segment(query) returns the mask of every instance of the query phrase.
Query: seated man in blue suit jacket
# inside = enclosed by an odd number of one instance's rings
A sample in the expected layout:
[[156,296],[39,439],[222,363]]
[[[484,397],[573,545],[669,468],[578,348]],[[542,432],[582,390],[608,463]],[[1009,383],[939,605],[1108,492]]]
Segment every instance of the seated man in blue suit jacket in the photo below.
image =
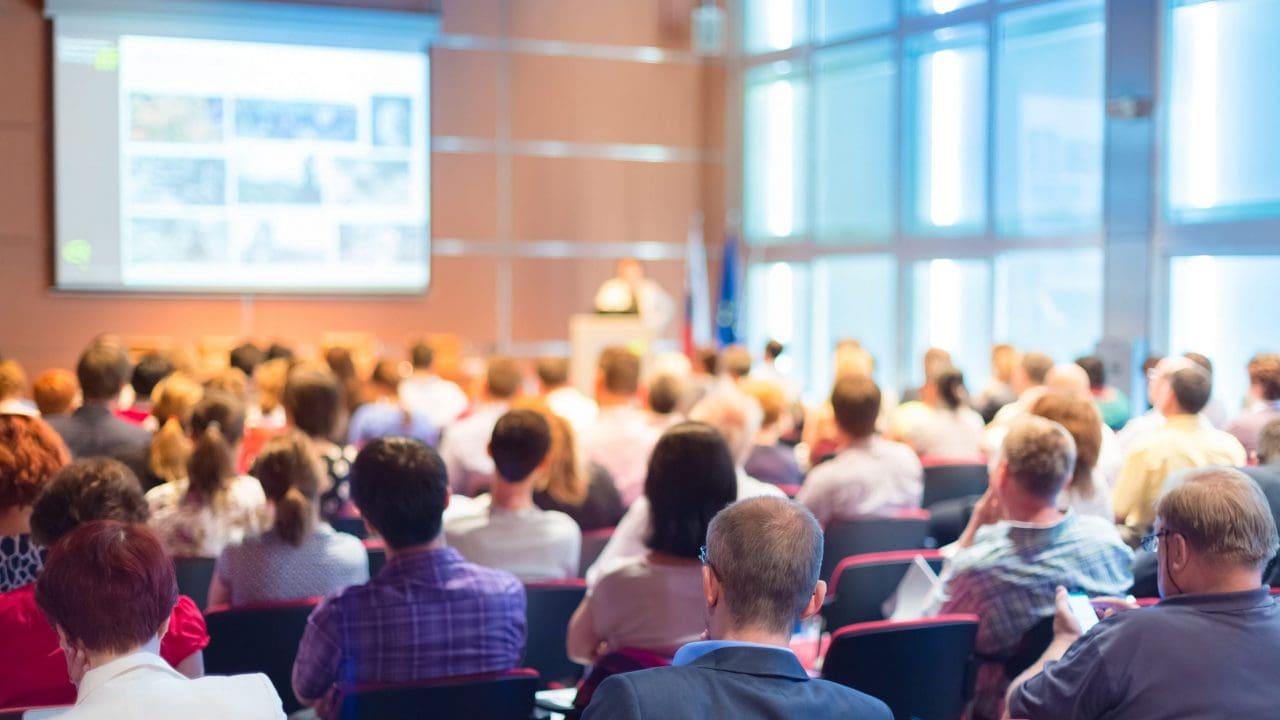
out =
[[613,675],[598,686],[583,720],[655,718],[659,719],[837,717],[853,720],[892,720],[892,714],[884,703],[852,689],[828,681],[810,678],[787,644],[796,621],[813,616],[822,607],[827,584],[818,579],[822,555],[822,528],[805,508],[783,498],[759,497],[738,502],[722,510],[710,523],[703,555],[703,588],[708,608],[708,640],[685,645],[674,657],[673,666]]

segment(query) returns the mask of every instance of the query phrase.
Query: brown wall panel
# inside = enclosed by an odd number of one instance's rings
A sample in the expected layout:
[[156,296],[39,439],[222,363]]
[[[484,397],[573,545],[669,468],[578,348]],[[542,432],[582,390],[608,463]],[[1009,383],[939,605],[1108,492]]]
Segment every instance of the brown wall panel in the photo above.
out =
[[520,240],[557,239],[581,241],[630,242],[634,241],[683,242],[686,237],[689,215],[699,204],[699,165],[694,163],[650,163],[595,159],[516,157],[513,163],[512,206],[513,237]]
[[458,238],[478,240],[491,240],[496,238],[497,195],[496,160],[492,154],[466,154],[433,153],[432,158],[431,178],[432,188],[432,236],[440,238]]
[[511,0],[511,32],[514,37],[544,40],[621,45],[650,46],[678,49],[687,49],[690,42],[689,22],[694,0]]
[[39,14],[23,9],[14,2],[2,2],[0,6],[0,68],[6,68],[0,75],[0,97],[5,99],[0,104],[0,125],[43,122],[46,112],[48,92],[47,79],[40,59],[48,53],[46,26]]
[[567,140],[590,143],[640,143],[696,148],[701,140],[699,89],[699,66],[683,64],[650,64],[610,60],[518,54],[512,57],[511,116],[513,138],[520,140]]
[[[567,340],[569,318],[574,314],[591,312],[595,294],[601,283],[614,275],[615,261],[608,259],[562,259],[521,258],[513,260],[513,333],[515,342],[533,342]],[[645,265],[647,275],[655,280],[677,301],[675,317],[665,336],[671,338],[676,337],[678,332],[684,273],[684,260],[649,261]]]
[[492,138],[496,135],[497,99],[500,55],[490,52],[436,48],[431,51],[432,97],[431,110],[433,135]]
[[0,126],[0,236],[24,238],[48,238],[50,233],[50,209],[51,205],[49,176],[50,162],[45,131],[37,126]]
[[501,12],[509,0],[443,0],[442,30],[445,34],[487,36],[494,37],[502,35],[502,25]]

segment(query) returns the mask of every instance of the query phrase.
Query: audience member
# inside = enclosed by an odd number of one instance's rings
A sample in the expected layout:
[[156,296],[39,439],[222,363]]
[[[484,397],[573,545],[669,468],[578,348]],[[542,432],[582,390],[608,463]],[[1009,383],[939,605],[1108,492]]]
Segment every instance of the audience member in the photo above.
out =
[[572,617],[567,634],[567,652],[577,662],[588,664],[613,651],[632,647],[670,656],[683,645],[698,639],[705,628],[699,548],[705,542],[707,526],[716,513],[736,498],[736,473],[732,456],[718,431],[706,424],[691,422],[678,425],[664,433],[654,448],[643,487],[648,506],[649,526],[645,541],[648,552],[637,557],[623,557],[605,567]]
[[242,406],[246,406],[251,402],[250,379],[237,368],[228,367],[215,372],[206,378],[203,384],[205,392],[221,393],[235,398]]
[[705,640],[688,643],[678,650],[671,666],[610,676],[598,687],[584,717],[636,720],[641,718],[776,717],[841,717],[889,720],[893,715],[882,702],[850,688],[810,677],[787,645],[796,622],[820,612],[827,587],[819,578],[823,548],[822,529],[811,515],[795,503],[777,498],[756,498],[735,503],[718,513],[709,524],[702,556],[701,585],[707,631]]
[[680,410],[681,399],[686,395],[685,384],[678,375],[667,373],[661,373],[654,376],[647,385],[646,390],[645,404],[648,411],[650,424],[660,433],[681,422],[684,418]]
[[999,718],[1008,681],[1002,665],[1037,621],[1053,611],[1055,585],[1064,585],[1094,595],[1121,595],[1132,585],[1131,554],[1112,525],[1100,518],[1057,510],[1058,495],[1073,474],[1076,452],[1071,434],[1061,425],[1040,417],[1028,416],[1017,422],[1006,437],[987,492],[979,501],[942,575],[946,594],[941,613],[971,613],[980,616],[975,652],[988,660],[980,665],[971,718]]
[[290,359],[280,357],[262,362],[252,374],[254,390],[254,401],[248,404],[246,414],[246,427],[252,429],[260,428],[277,431],[285,426],[285,413],[281,400],[292,363]]
[[774,381],[759,379],[752,379],[743,384],[743,391],[758,403],[762,412],[762,422],[753,440],[749,454],[743,465],[746,474],[761,481],[777,485],[799,485],[804,479],[797,462],[794,448],[781,442],[781,437],[790,433],[792,426],[792,418],[788,411],[785,391],[781,385]]
[[597,464],[580,460],[574,430],[567,419],[548,410],[543,413],[549,423],[551,439],[544,470],[535,475],[533,501],[540,509],[560,511],[574,520],[583,532],[617,526],[625,511],[621,497],[607,471]]
[[1254,358],[1249,365],[1250,394],[1259,400],[1258,405],[1237,417],[1227,426],[1227,430],[1239,440],[1248,453],[1254,454],[1258,451],[1259,437],[1263,427],[1273,420],[1280,419],[1280,353],[1264,353]]
[[0,415],[0,593],[8,592],[33,581],[42,566],[44,550],[31,540],[30,518],[35,501],[57,471],[69,462],[69,454],[61,438],[41,419],[24,415]]
[[158,427],[151,410],[152,394],[158,384],[175,371],[175,365],[166,357],[158,353],[149,353],[141,358],[132,371],[130,383],[135,398],[129,408],[117,410],[117,415],[126,420],[154,432]]
[[32,386],[32,398],[41,416],[47,420],[51,418],[70,414],[76,405],[79,388],[75,375],[66,369],[54,368],[45,371],[38,375]]
[[920,507],[923,489],[923,469],[915,452],[908,446],[880,438],[876,432],[876,420],[879,414],[881,398],[880,390],[869,376],[850,374],[839,378],[833,388],[830,400],[843,449],[832,459],[812,469],[796,498],[811,511],[824,527],[835,521],[866,515],[892,515],[902,510]]
[[587,430],[595,420],[599,410],[595,401],[569,383],[570,359],[563,357],[543,357],[536,362],[536,371],[541,387],[541,394],[552,412],[568,420],[579,435]]
[[1072,436],[1076,450],[1075,466],[1070,479],[1059,495],[1057,508],[1061,511],[1071,510],[1079,514],[1098,517],[1110,523],[1115,518],[1110,495],[1111,489],[1101,471],[1096,467],[1102,443],[1101,415],[1093,401],[1083,396],[1058,390],[1043,394],[1029,409],[1031,415],[1042,417],[1062,425]]
[[150,402],[153,417],[158,429],[152,437],[148,453],[147,472],[139,478],[145,491],[162,484],[181,481],[186,476],[192,450],[190,427],[192,412],[205,394],[202,386],[184,373],[174,373],[161,380],[153,389]]
[[358,449],[375,438],[396,436],[413,438],[434,448],[439,442],[440,428],[433,424],[429,416],[412,408],[399,397],[398,391],[401,381],[398,362],[383,359],[377,363],[368,383],[370,401],[356,409],[351,418],[348,430],[348,443]]
[[265,354],[261,349],[252,343],[247,342],[233,348],[229,354],[229,366],[238,369],[247,377],[253,377],[256,369],[265,360]]
[[38,416],[39,412],[36,406],[25,399],[25,395],[27,387],[27,377],[21,366],[14,360],[1,360],[0,365],[0,415],[9,415],[14,414],[21,415]]
[[971,408],[962,373],[953,367],[938,372],[921,388],[921,400],[932,410],[911,428],[905,439],[920,456],[957,459],[978,459],[982,457],[981,444],[984,424],[980,415]]
[[[1175,371],[1195,366],[1190,360],[1179,356],[1156,359],[1155,364],[1145,371],[1148,382],[1147,392],[1150,409],[1129,421],[1117,434],[1121,451],[1127,454],[1133,445],[1164,425],[1167,419],[1158,408],[1160,401],[1168,392],[1168,379]],[[1148,358],[1148,364],[1154,358]]]
[[440,454],[446,464],[448,477],[452,491],[461,495],[472,496],[488,488],[494,473],[494,463],[487,450],[494,426],[499,418],[506,413],[522,386],[522,370],[514,358],[494,357],[489,360],[486,371],[484,387],[479,401],[470,413],[445,429],[440,446]]
[[924,374],[924,381],[922,386],[905,390],[900,400],[904,403],[922,401],[925,389],[941,371],[954,367],[951,356],[947,350],[936,347],[929,347],[922,357],[922,367]]
[[283,400],[287,423],[307,435],[326,472],[328,481],[322,484],[321,515],[327,522],[342,517],[354,517],[357,513],[350,501],[349,478],[350,466],[356,456],[356,449],[335,443],[334,438],[341,423],[342,407],[342,391],[338,379],[326,366],[304,364],[293,368],[287,380]]
[[426,416],[434,427],[443,428],[458,419],[467,409],[469,402],[465,392],[455,383],[444,378],[434,372],[435,360],[435,349],[425,341],[417,341],[410,348],[411,374],[400,382],[398,391],[401,401],[412,411]]
[[[763,352],[762,361],[758,366],[754,366],[751,372],[751,378],[776,383],[782,388],[788,405],[793,404],[799,400],[800,391],[796,384],[780,366],[779,359],[785,351],[785,346],[776,339],[771,339],[766,342]],[[787,364],[790,358],[782,363]]]
[[172,555],[179,556],[217,557],[228,544],[238,543],[260,532],[266,522],[266,500],[260,483],[253,478],[235,473],[235,447],[244,433],[244,409],[237,399],[219,392],[208,392],[192,411],[191,422],[193,445],[187,465],[186,476],[153,488],[145,495],[151,511],[150,524]]
[[1097,356],[1082,356],[1075,361],[1088,375],[1091,394],[1105,425],[1113,430],[1120,430],[1130,417],[1130,406],[1128,397],[1121,390],[1106,384],[1106,373],[1103,361]]
[[[753,440],[760,428],[763,414],[755,400],[734,387],[728,387],[705,398],[690,410],[690,420],[711,427],[717,431],[725,443],[735,464],[736,488],[736,499],[767,495],[782,497],[784,492],[775,485],[758,480],[748,475],[743,468],[753,446]],[[647,550],[646,534],[651,526],[651,510],[648,499],[642,495],[630,506],[603,550],[586,575],[589,583],[594,585],[605,569],[624,559],[642,557]]]
[[[1201,413],[1214,428],[1224,429],[1231,418],[1226,405],[1220,398],[1212,394]],[[1183,356],[1205,370],[1209,375],[1211,380],[1214,371],[1212,361],[1206,356],[1197,352],[1186,352]]]
[[509,571],[525,582],[577,577],[581,550],[581,531],[572,518],[561,512],[541,509],[533,501],[535,478],[544,472],[551,443],[551,426],[543,415],[531,409],[514,409],[502,416],[495,425],[489,449],[495,464],[496,478],[490,489],[490,503],[486,512],[451,518],[444,523],[447,542],[466,559],[477,564]]
[[1012,684],[1008,707],[1013,717],[1044,718],[1123,718],[1133,720],[1179,717],[1261,718],[1270,716],[1280,704],[1280,688],[1273,682],[1273,668],[1280,663],[1280,610],[1261,580],[1262,569],[1278,548],[1275,521],[1257,487],[1234,469],[1212,468],[1190,471],[1158,501],[1154,531],[1143,542],[1158,554],[1160,602],[1151,608],[1119,611],[1084,634],[1068,608],[1066,589],[1057,587],[1053,641],[1040,661]]
[[51,416],[46,420],[62,436],[74,458],[105,456],[121,460],[139,475],[145,471],[145,460],[151,437],[149,431],[114,416],[114,405],[131,371],[128,355],[123,345],[115,338],[105,336],[94,339],[81,355],[76,368],[77,379],[83,395],[83,405],[68,416]]
[[352,468],[351,493],[365,520],[387,543],[387,565],[367,584],[355,586],[323,601],[310,616],[293,668],[293,690],[302,703],[315,706],[322,719],[335,716],[342,691],[361,684],[405,682],[503,671],[516,667],[523,657],[526,632],[525,588],[510,573],[469,564],[443,541],[441,518],[450,496],[445,466],[434,450],[417,441],[404,438],[379,438],[360,451]]
[[[34,582],[0,596],[0,637],[4,638],[5,673],[0,673],[0,707],[69,705],[75,701],[76,689],[69,678],[69,659],[60,648],[59,636],[37,608]],[[147,520],[147,507],[135,476],[121,463],[104,457],[76,461],[61,470],[38,498],[30,516],[32,540],[44,547],[51,547],[81,524],[96,520],[112,520],[139,525]],[[191,598],[180,596],[170,612],[167,632],[162,635],[158,653],[165,662],[189,678],[203,676],[203,649],[210,642],[203,617]]]
[[271,527],[260,535],[226,547],[219,557],[208,598],[209,606],[228,604],[234,606],[328,595],[369,580],[368,556],[363,544],[353,536],[337,532],[320,518],[319,493],[327,478],[307,436],[300,431],[294,430],[270,439],[255,461],[252,474],[261,484],[274,518]]
[[285,718],[278,695],[265,674],[191,679],[172,669],[159,654],[179,598],[174,568],[157,538],[146,527],[99,519],[79,526],[50,549],[48,562],[35,587],[35,602],[56,632],[66,654],[69,678],[78,689],[75,705],[58,718],[93,720],[108,718],[142,720],[159,716],[177,716],[194,720],[231,718]]
[[973,404],[986,423],[990,423],[1002,407],[1016,401],[1017,395],[1013,388],[1013,375],[1020,362],[1019,352],[1010,344],[998,344],[992,347],[991,358],[991,378],[975,400]]
[[280,359],[292,362],[295,358],[295,354],[292,348],[280,342],[273,342],[266,350],[264,356],[264,362]]
[[739,383],[751,374],[752,358],[750,351],[742,345],[731,345],[722,349],[717,360],[717,374],[735,384]]
[[[365,401],[363,384],[359,378],[351,351],[344,347],[331,347],[325,351],[324,356],[325,363],[338,380],[343,390],[343,404],[346,414],[343,418],[344,422]],[[337,432],[345,438],[345,426],[337,428]]]
[[1232,435],[1204,425],[1198,416],[1211,395],[1211,380],[1208,372],[1193,364],[1173,372],[1166,378],[1156,399],[1159,412],[1167,419],[1165,423],[1131,445],[1113,492],[1113,502],[1118,522],[1143,532],[1154,522],[1156,502],[1168,477],[1179,470],[1210,465],[1244,465],[1247,459],[1244,449]]
[[609,347],[602,352],[599,359],[596,386],[596,397],[600,410],[597,420],[581,437],[583,450],[589,460],[604,467],[613,478],[625,505],[631,505],[641,494],[649,455],[660,434],[650,423],[638,400],[640,358],[623,347]]

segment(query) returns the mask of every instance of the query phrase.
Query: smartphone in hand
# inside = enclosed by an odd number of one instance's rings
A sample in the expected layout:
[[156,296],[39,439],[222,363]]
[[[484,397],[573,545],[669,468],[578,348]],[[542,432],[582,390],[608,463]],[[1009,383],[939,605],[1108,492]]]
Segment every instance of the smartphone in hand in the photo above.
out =
[[1072,614],[1081,628],[1082,633],[1086,632],[1099,622],[1098,615],[1086,593],[1074,591],[1068,594],[1068,604]]

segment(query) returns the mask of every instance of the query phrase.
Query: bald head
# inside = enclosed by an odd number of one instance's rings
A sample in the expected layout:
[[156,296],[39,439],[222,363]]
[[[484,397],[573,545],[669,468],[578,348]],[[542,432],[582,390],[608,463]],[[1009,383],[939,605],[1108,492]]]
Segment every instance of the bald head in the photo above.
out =
[[801,505],[783,498],[758,497],[734,503],[717,514],[709,525],[707,539],[707,558],[709,566],[723,588],[723,600],[736,628],[760,628],[776,633],[789,632],[803,613],[817,586],[822,559],[822,530],[813,515]]
[[1045,385],[1051,389],[1076,394],[1088,394],[1090,390],[1090,382],[1088,374],[1084,368],[1074,363],[1057,364],[1046,374]]
[[1156,514],[1164,530],[1182,535],[1192,549],[1209,557],[1212,563],[1258,569],[1276,554],[1278,543],[1276,525],[1266,499],[1254,481],[1236,469],[1217,467],[1190,470],[1174,478],[1171,486],[1158,501]]
[[737,465],[741,466],[746,460],[751,451],[753,441],[761,426],[763,419],[763,412],[759,403],[751,396],[733,389],[727,389],[710,394],[697,403],[689,412],[689,419],[696,422],[702,422],[715,428],[725,441]]

